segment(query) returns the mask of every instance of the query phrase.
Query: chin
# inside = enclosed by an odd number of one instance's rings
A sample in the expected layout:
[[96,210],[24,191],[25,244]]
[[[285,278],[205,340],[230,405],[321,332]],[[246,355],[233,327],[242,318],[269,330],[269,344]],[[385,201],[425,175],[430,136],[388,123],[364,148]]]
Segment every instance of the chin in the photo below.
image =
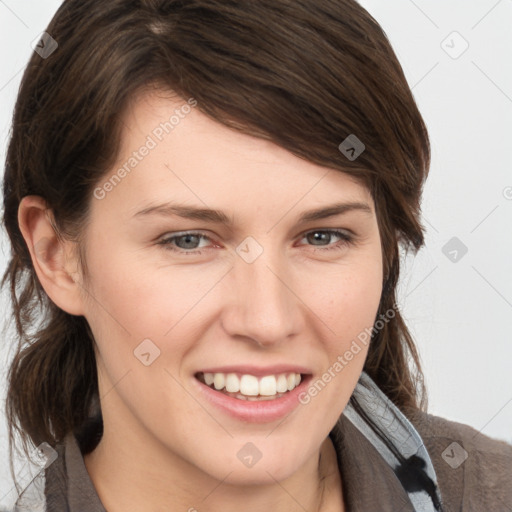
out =
[[[207,473],[217,480],[233,485],[273,485],[277,481],[283,481],[289,478],[302,466],[307,462],[308,456],[300,451],[305,449],[303,441],[297,440],[299,444],[291,442],[287,445],[277,435],[274,443],[267,439],[250,441],[233,439],[233,448],[228,447],[212,459],[210,454],[209,468],[205,468]],[[234,456],[227,458],[226,454],[229,450]]]

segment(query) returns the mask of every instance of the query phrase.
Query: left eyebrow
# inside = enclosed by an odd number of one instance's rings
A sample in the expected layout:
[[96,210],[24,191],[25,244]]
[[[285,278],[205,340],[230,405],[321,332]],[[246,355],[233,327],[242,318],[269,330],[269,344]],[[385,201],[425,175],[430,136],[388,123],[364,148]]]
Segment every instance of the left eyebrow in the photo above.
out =
[[[211,209],[192,206],[187,206],[170,203],[164,203],[154,206],[148,207],[135,213],[132,217],[143,217],[152,214],[156,214],[164,216],[178,216],[183,218],[203,221],[218,224],[223,224],[229,227],[233,227],[234,221],[226,213],[220,210]],[[367,203],[361,202],[349,202],[347,203],[338,203],[320,208],[306,211],[301,214],[298,220],[300,224],[344,214],[351,211],[359,211],[372,216],[373,211]]]
[[327,218],[343,214],[352,211],[360,211],[371,216],[373,212],[371,208],[367,203],[359,202],[351,202],[349,203],[339,203],[317,209],[306,211],[299,217],[298,222],[303,223]]

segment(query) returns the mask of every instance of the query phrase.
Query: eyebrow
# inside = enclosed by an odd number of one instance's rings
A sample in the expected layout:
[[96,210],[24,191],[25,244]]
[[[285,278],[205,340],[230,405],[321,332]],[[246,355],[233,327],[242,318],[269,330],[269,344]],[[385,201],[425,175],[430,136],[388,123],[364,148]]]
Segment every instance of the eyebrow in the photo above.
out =
[[[227,214],[222,211],[213,209],[181,205],[170,203],[163,203],[157,205],[148,207],[135,213],[132,217],[144,217],[153,214],[165,216],[178,216],[183,218],[203,221],[218,224],[223,224],[232,227],[234,222]],[[304,223],[344,214],[351,211],[360,211],[369,215],[373,213],[372,209],[367,203],[361,202],[347,202],[345,203],[337,203],[319,208],[303,212],[299,218],[297,223]]]

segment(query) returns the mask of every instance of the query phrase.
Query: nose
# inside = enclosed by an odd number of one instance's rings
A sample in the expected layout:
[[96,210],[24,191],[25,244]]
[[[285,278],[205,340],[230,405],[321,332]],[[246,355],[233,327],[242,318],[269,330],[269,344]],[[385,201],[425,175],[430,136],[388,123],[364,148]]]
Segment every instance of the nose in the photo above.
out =
[[250,264],[241,257],[236,256],[233,270],[228,274],[229,282],[228,298],[223,308],[222,317],[222,324],[226,332],[233,337],[249,339],[263,347],[267,347],[282,343],[299,332],[303,328],[304,316],[301,312],[304,304],[294,292],[292,273],[286,269],[286,263],[283,255],[266,248],[261,255]]

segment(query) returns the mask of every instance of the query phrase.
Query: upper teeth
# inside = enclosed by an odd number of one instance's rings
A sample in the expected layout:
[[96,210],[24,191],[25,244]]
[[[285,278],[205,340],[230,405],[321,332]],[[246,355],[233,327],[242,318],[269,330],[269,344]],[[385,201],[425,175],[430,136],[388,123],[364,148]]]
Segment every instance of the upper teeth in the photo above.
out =
[[216,390],[220,390],[224,389],[228,392],[239,393],[249,396],[255,396],[259,395],[268,396],[276,395],[276,393],[282,393],[293,390],[301,382],[301,374],[294,373],[264,376],[260,378],[248,374],[244,374],[239,377],[236,373],[204,373],[204,380],[207,385],[213,384]]

